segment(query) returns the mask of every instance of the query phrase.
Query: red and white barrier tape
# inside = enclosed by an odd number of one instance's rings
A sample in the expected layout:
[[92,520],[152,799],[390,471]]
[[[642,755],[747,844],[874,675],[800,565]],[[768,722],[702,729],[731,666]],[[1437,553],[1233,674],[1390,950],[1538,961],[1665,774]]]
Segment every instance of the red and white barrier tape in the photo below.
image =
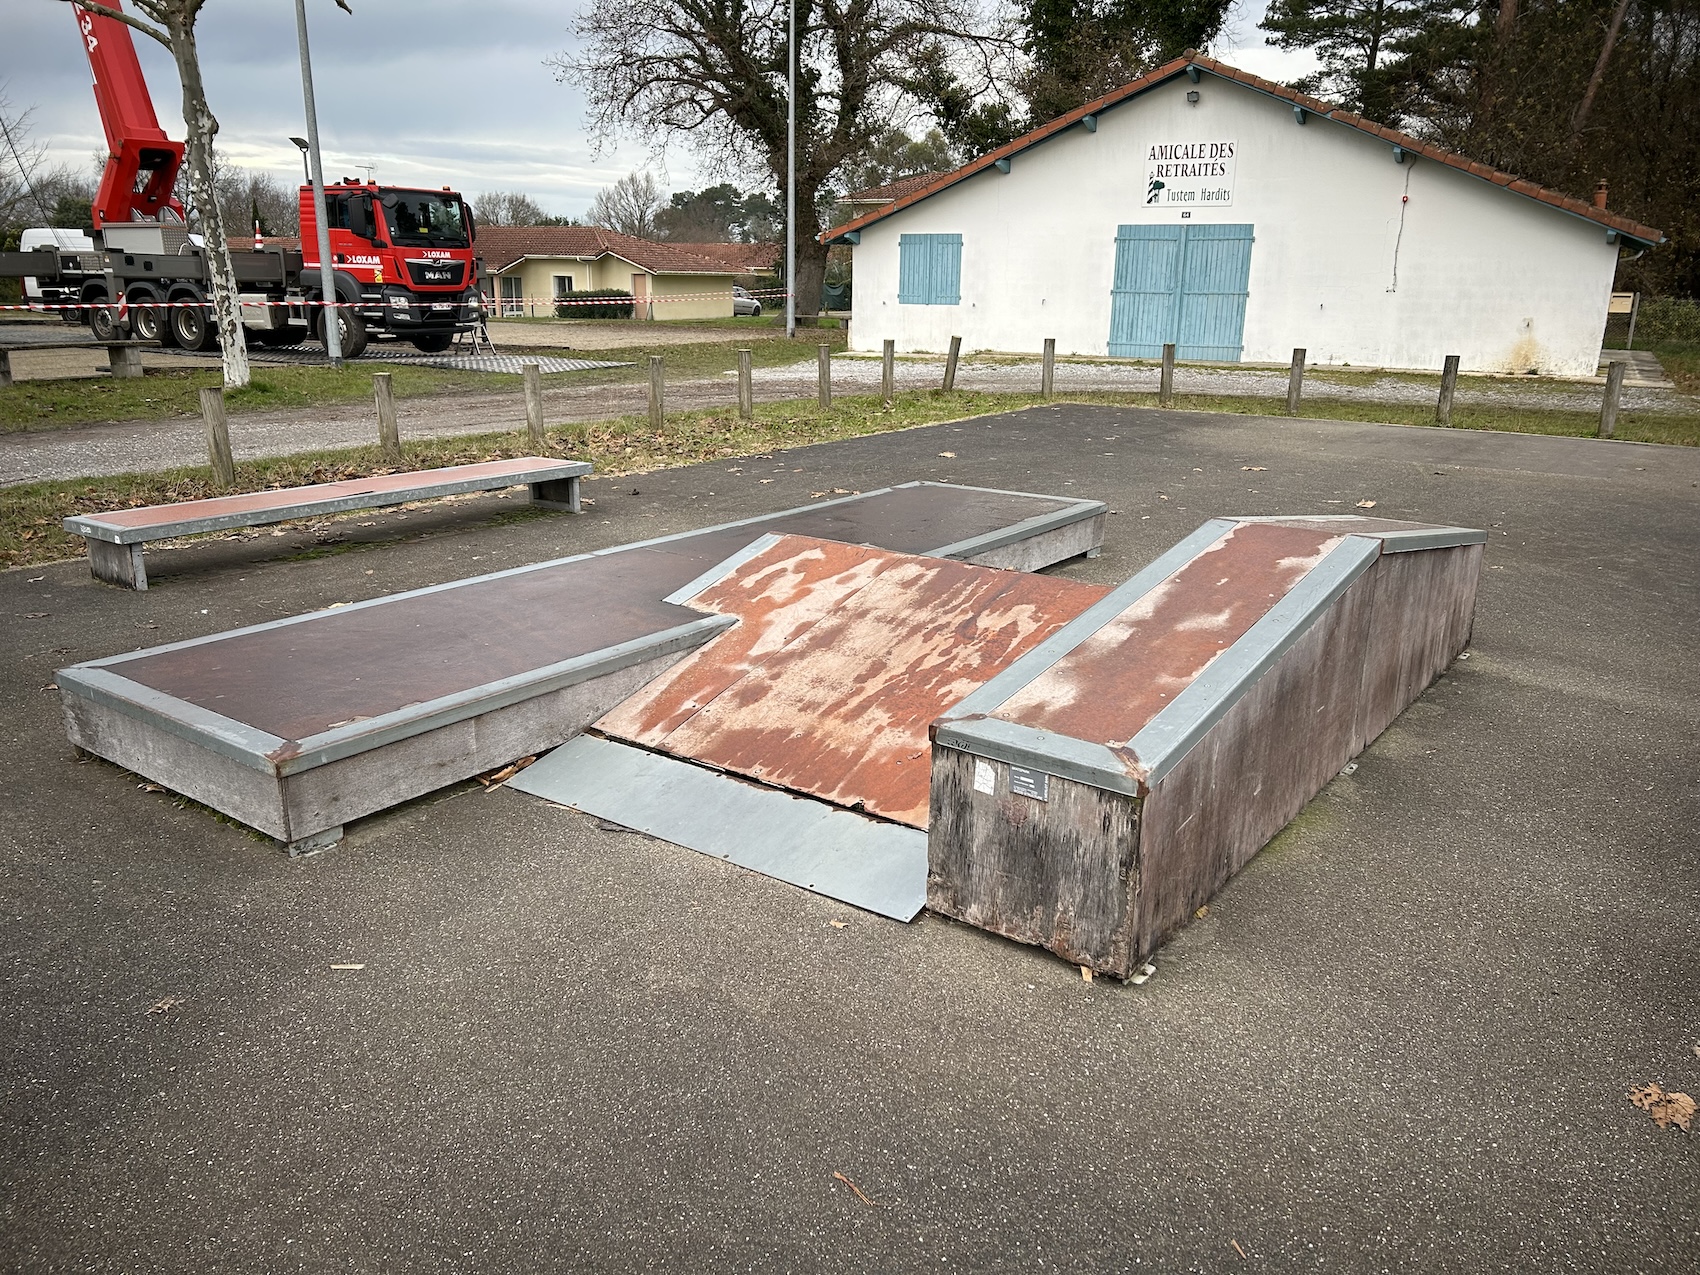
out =
[[[499,318],[498,310],[513,306],[555,307],[665,304],[737,296],[729,291],[708,293],[668,294],[641,297],[559,298],[510,297],[497,299],[486,295],[481,299],[486,313]],[[116,308],[122,317],[130,308],[205,308],[210,301],[184,301],[124,300],[114,303],[104,300],[85,302],[32,302],[0,305],[0,311],[59,311],[104,308]],[[250,303],[298,308],[319,307],[346,308],[387,308],[387,298],[356,301],[293,300]],[[748,293],[756,300],[782,299],[789,294],[782,290],[774,289]],[[435,304],[459,307],[461,300],[433,302],[426,293],[426,299],[414,298],[411,303],[423,307]]]

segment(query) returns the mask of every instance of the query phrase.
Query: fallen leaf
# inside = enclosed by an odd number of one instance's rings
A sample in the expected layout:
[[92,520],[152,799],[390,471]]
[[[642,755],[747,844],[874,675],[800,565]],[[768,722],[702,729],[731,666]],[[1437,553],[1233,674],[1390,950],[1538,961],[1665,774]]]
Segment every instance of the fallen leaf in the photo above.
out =
[[1242,1259],[1247,1259],[1246,1253],[1236,1240],[1230,1240],[1231,1244]]
[[848,489],[834,488],[832,490],[832,494],[839,495],[847,495],[852,494]]
[[1661,1130],[1674,1124],[1686,1132],[1691,1130],[1691,1121],[1697,1109],[1696,1101],[1688,1094],[1680,1092],[1667,1092],[1655,1083],[1650,1082],[1643,1087],[1631,1090],[1627,1096],[1631,1103],[1649,1114]]
[[1091,983],[1094,977],[1092,969],[1088,966],[1083,965],[1079,967],[1081,976],[1083,982]]
[[26,613],[25,618],[31,619],[48,618],[50,613],[40,612],[36,613]]
[[143,791],[164,793],[166,789],[160,785],[149,782],[138,785],[138,788]]
[[488,789],[493,789],[512,777],[536,761],[536,755],[527,755],[506,766],[477,776],[478,781]]
[[821,498],[829,493],[822,491],[811,492],[811,498]]
[[768,479],[757,480],[759,483],[764,485],[773,483],[776,480]]
[[158,1001],[146,1012],[150,1015],[164,1014],[183,1003],[183,998],[167,996]]
[[1241,470],[1247,472],[1264,472],[1267,467],[1259,466],[1241,466]]
[[834,1170],[833,1177],[847,1185],[861,1201],[870,1206],[874,1206],[874,1202],[850,1179],[841,1172]]
[[330,965],[330,970],[349,971],[359,971],[365,968],[365,963],[344,963]]
[[952,451],[944,451],[939,453],[938,454],[940,458],[956,458],[956,453]]
[[1356,502],[1356,507],[1366,509],[1375,507],[1377,503],[1375,500],[1367,499],[1363,499]]
[[828,922],[833,928],[846,928],[849,924],[849,922],[835,919]]
[[1210,910],[1208,905],[1203,905],[1196,910],[1194,914],[1195,919],[1203,919],[1209,915]]

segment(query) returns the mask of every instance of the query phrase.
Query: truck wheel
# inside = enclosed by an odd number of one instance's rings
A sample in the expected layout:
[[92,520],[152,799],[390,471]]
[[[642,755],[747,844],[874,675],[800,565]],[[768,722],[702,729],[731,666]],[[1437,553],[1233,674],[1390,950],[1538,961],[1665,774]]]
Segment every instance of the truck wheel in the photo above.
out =
[[419,350],[426,353],[438,353],[448,349],[454,340],[452,334],[433,333],[424,334],[411,338],[412,344]]
[[180,347],[189,352],[202,352],[212,349],[216,343],[216,336],[206,307],[201,305],[180,305],[171,309],[169,321],[172,336]]
[[[364,353],[370,340],[365,319],[352,309],[338,306],[333,312],[336,316],[342,356],[347,359],[357,359]],[[319,335],[323,342],[322,326]]]
[[164,348],[176,344],[166,316],[168,312],[156,304],[133,302],[130,310],[132,331],[136,338],[145,341],[158,341]]
[[117,341],[124,338],[119,326],[116,308],[104,304],[90,308],[89,325],[92,335],[97,342]]

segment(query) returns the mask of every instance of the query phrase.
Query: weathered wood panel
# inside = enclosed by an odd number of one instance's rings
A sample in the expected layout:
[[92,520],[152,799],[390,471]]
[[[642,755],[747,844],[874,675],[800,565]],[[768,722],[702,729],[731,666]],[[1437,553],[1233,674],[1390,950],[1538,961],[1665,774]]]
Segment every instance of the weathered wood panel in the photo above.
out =
[[94,701],[67,695],[62,700],[68,738],[74,745],[213,808],[279,840],[288,840],[288,824],[277,779],[190,741]]
[[1134,958],[1146,955],[1182,925],[1331,779],[1357,751],[1358,696],[1365,662],[1374,656],[1367,648],[1374,597],[1372,573],[1349,587],[1148,795],[1141,837],[1143,868],[1137,914]]
[[1365,663],[1359,723],[1359,749],[1372,741],[1450,665],[1470,639],[1483,546],[1475,545],[1382,555],[1371,573],[1375,599],[1369,638],[1370,660]]
[[[1044,947],[1072,962],[1124,978],[1132,971],[1131,903],[1141,881],[1139,800],[1055,776],[1048,777],[1047,801],[1010,792],[1010,766],[937,745],[933,757],[927,905],[930,909],[1022,942]],[[991,767],[995,781],[992,794],[974,789],[975,764]]]

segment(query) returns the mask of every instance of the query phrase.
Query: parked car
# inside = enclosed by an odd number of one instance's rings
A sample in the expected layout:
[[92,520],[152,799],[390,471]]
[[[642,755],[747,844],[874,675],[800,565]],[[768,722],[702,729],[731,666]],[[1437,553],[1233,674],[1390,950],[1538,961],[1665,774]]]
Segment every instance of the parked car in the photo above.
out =
[[734,315],[758,317],[763,313],[762,303],[741,286],[734,284],[733,291]]

